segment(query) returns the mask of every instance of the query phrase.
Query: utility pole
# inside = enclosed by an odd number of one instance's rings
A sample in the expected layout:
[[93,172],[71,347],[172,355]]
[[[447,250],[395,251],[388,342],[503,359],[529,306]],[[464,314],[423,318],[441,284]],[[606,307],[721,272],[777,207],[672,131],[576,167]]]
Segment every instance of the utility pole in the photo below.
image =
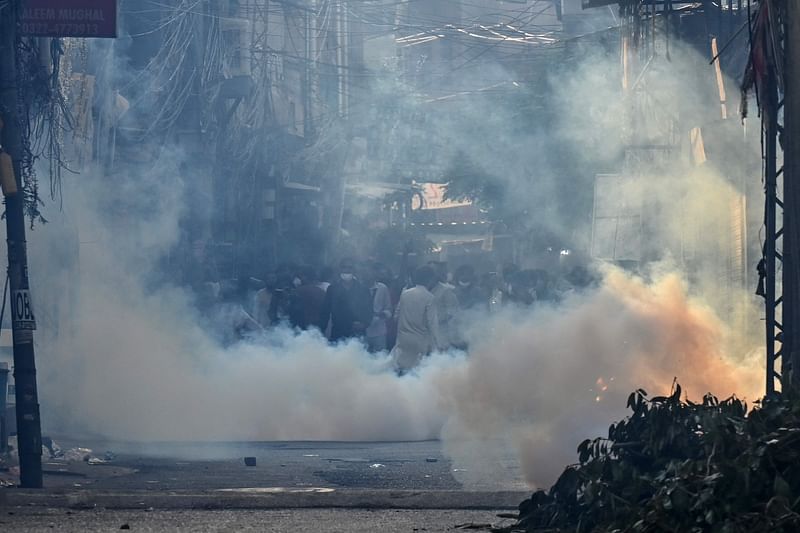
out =
[[16,412],[21,488],[41,488],[43,484],[41,454],[42,442],[33,339],[35,321],[31,302],[27,263],[24,206],[24,197],[21,180],[22,139],[19,124],[16,55],[17,18],[20,7],[19,0],[11,0],[0,8],[0,115],[3,125],[0,135],[3,151],[11,158],[13,173],[10,177],[7,167],[3,174],[3,192],[5,199],[5,215],[7,227],[7,237],[12,320],[14,372],[16,395]]
[[785,34],[784,39],[784,120],[783,150],[784,160],[784,233],[783,237],[784,249],[783,291],[784,303],[784,350],[782,363],[783,387],[791,386],[800,387],[800,312],[800,181],[800,100],[800,29],[800,4],[795,0],[786,0],[783,7],[784,25]]
[[759,284],[756,293],[765,299],[765,331],[766,395],[770,397],[789,386],[791,379],[790,358],[791,348],[796,334],[793,317],[797,312],[797,274],[798,256],[790,239],[796,239],[798,227],[795,218],[796,200],[786,196],[787,192],[796,196],[797,187],[790,184],[786,166],[791,159],[787,144],[790,135],[785,127],[788,110],[786,106],[790,98],[786,98],[785,53],[786,7],[796,0],[775,0],[758,4],[758,10],[752,22],[751,57],[744,76],[745,88],[757,87],[762,130],[763,175],[765,195],[765,214],[762,257],[758,264]]
[[314,134],[314,121],[317,116],[316,112],[317,108],[316,104],[319,92],[319,77],[317,73],[318,49],[318,37],[317,0],[309,0],[309,8],[306,12],[306,66],[305,73],[306,77],[304,87],[305,99],[304,122],[304,136],[306,142],[310,142]]
[[[339,247],[346,197],[346,167],[349,155],[350,139],[347,138],[346,147],[338,156],[334,157],[330,164],[334,170],[326,191],[327,198],[326,202],[325,225],[328,229],[327,243],[325,251],[325,261],[330,262],[337,252]],[[338,114],[341,121],[348,121],[348,105],[349,81],[348,72],[349,42],[347,21],[348,17],[346,0],[338,0],[335,14],[336,60],[338,79]]]

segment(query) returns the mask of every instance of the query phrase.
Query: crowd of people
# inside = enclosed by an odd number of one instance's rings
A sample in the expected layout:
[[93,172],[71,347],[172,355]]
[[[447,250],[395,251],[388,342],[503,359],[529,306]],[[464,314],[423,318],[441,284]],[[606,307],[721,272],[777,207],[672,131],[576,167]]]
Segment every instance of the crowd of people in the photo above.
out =
[[317,329],[333,344],[355,338],[360,340],[371,353],[389,352],[396,371],[401,375],[416,367],[425,356],[433,352],[453,348],[467,350],[463,324],[470,311],[494,312],[504,306],[531,306],[541,302],[557,302],[571,292],[588,286],[594,282],[586,269],[577,266],[564,276],[553,276],[543,270],[523,270],[512,264],[506,265],[501,272],[489,272],[479,275],[471,265],[465,264],[451,272],[445,262],[431,262],[408,273],[395,274],[386,266],[378,262],[343,259],[336,268],[327,267],[317,268],[307,265],[286,265],[269,274],[262,280],[252,278],[203,284],[198,296],[198,306],[208,322],[209,330],[217,333],[222,343],[229,345],[283,324],[299,330]]

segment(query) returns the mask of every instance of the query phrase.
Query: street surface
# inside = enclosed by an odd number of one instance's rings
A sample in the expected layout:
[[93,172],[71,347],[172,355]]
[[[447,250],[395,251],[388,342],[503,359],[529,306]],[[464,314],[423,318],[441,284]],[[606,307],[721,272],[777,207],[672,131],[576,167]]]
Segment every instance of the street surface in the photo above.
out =
[[[529,493],[521,479],[519,467],[511,455],[495,464],[498,475],[478,482],[463,482],[464,468],[454,468],[438,441],[384,443],[298,442],[185,444],[138,444],[55,439],[65,452],[79,447],[92,449],[92,461],[44,458],[45,489],[40,491],[12,488],[0,489],[0,530],[27,531],[97,531],[118,530],[124,525],[139,531],[260,531],[369,532],[455,531],[457,525],[498,523],[497,512],[513,512],[519,502]],[[244,457],[256,457],[256,466],[245,466]]]
[[[488,465],[496,475],[475,478],[463,464],[456,468],[442,452],[442,443],[437,441],[386,443],[296,442],[181,444],[139,444],[104,442],[87,442],[55,439],[64,450],[79,446],[89,448],[101,459],[108,450],[114,454],[114,459],[107,464],[93,465],[71,463],[67,465],[58,460],[47,460],[44,464],[47,486],[124,490],[206,490],[263,487],[319,487],[363,489],[478,491],[527,491],[518,463],[510,452],[497,463]],[[256,467],[245,467],[244,457],[256,457]]]
[[70,511],[52,509],[38,510],[21,509],[0,516],[0,530],[20,532],[56,531],[71,532],[102,531],[120,530],[125,524],[133,531],[189,531],[193,532],[230,531],[242,531],[312,533],[396,533],[455,531],[465,531],[469,525],[506,523],[492,511],[440,510],[359,510],[325,509],[207,511]]

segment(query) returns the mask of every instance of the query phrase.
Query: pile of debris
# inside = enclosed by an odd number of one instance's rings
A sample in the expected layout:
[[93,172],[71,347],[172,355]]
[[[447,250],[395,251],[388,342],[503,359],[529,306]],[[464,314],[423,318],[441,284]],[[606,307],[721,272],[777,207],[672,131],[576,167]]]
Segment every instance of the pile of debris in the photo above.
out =
[[670,397],[650,397],[641,389],[631,394],[627,402],[632,414],[624,420],[609,427],[608,437],[584,441],[578,447],[579,463],[568,467],[549,491],[538,491],[520,505],[516,523],[509,527],[494,529],[498,532],[706,532],[730,532],[765,533],[800,531],[800,396],[787,394],[765,400],[748,413],[746,404],[735,397],[722,401],[708,394],[700,404],[681,400],[681,387],[676,384]]
[[115,459],[115,455],[111,452],[107,451],[102,458],[95,455],[92,449],[81,447],[76,447],[65,450],[63,450],[57,442],[45,436],[42,440],[42,454],[44,458],[66,462],[83,462],[94,465],[101,464],[105,464]]

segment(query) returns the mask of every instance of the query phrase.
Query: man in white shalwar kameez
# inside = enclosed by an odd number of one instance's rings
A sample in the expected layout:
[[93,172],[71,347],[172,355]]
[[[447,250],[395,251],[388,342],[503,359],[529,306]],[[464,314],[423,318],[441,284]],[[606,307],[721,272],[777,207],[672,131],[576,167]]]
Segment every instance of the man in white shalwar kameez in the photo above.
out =
[[396,344],[391,353],[393,363],[397,372],[401,375],[406,373],[417,366],[426,355],[435,350],[442,348],[438,328],[439,326],[434,295],[429,290],[437,283],[434,271],[429,266],[423,266],[416,270],[414,277],[415,287],[405,290],[401,295],[395,315],[398,323]]

